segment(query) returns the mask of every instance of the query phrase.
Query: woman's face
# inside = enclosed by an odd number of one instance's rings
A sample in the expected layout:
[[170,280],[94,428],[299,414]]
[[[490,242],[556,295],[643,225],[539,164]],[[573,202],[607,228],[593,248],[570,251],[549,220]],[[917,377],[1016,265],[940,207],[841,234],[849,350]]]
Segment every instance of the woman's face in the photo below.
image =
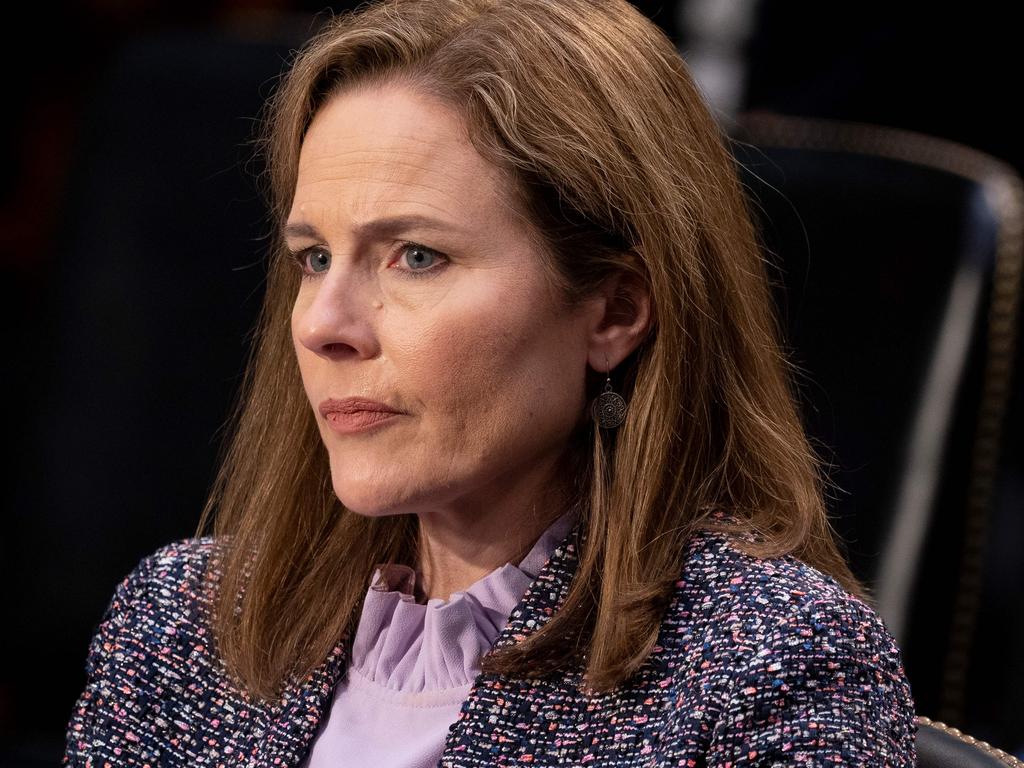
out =
[[[540,254],[530,246],[524,226],[512,215],[497,174],[470,145],[456,113],[407,89],[392,86],[379,90],[360,90],[337,96],[318,112],[303,142],[293,205],[286,228],[287,244],[306,274],[293,304],[292,334],[303,383],[329,456],[335,493],[347,508],[364,515],[471,511],[521,496],[525,484],[543,485],[584,411],[587,335],[601,307],[586,305],[572,313],[559,308],[544,278]],[[321,401],[352,397],[374,399],[404,412],[355,431],[339,431],[320,411]]]

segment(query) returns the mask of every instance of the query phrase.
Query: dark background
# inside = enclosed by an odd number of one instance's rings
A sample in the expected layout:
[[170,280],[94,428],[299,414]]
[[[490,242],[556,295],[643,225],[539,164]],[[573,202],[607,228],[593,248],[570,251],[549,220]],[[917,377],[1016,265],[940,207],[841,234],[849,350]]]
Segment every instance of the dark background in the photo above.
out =
[[[73,703],[85,683],[84,662],[89,641],[115,586],[143,556],[174,539],[192,535],[214,470],[224,422],[241,378],[251,324],[261,300],[266,224],[247,145],[256,118],[287,58],[330,12],[321,5],[280,2],[175,3],[156,1],[24,5],[7,35],[3,181],[0,223],[8,344],[8,429],[12,439],[2,557],[8,591],[0,692],[0,765],[44,765],[58,761]],[[933,4],[766,2],[733,3],[750,26],[702,25],[709,3],[636,3],[674,39],[699,76],[708,52],[732,61],[721,82],[732,83],[735,99],[718,104],[724,123],[738,110],[758,109],[912,129],[972,146],[1021,169],[1018,36],[1005,5],[973,3],[952,14]],[[990,533],[983,605],[973,644],[970,698],[957,727],[1024,757],[1024,644],[1021,621],[1024,496],[1019,385],[1015,382]],[[914,691],[931,689],[908,656],[908,670]],[[937,718],[936,702],[921,700],[918,713]]]

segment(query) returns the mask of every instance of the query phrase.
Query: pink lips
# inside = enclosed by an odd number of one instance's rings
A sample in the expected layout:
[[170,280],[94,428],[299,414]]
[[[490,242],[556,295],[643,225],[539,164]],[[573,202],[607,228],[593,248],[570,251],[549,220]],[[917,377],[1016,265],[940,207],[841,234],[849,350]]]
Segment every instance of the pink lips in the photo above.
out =
[[344,434],[361,431],[392,420],[403,413],[378,401],[354,397],[342,399],[329,399],[322,402],[319,407],[319,411],[333,431]]

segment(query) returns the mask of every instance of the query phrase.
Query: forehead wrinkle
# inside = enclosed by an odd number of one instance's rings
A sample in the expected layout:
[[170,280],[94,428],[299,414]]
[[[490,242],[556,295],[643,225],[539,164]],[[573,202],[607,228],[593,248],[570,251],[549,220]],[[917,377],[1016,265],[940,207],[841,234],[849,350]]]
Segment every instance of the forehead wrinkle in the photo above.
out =
[[[376,183],[401,183],[410,184],[421,183],[420,178],[436,176],[449,181],[455,186],[462,188],[469,186],[479,187],[480,175],[471,171],[459,174],[450,170],[465,165],[457,160],[447,163],[436,160],[436,155],[425,155],[431,162],[423,164],[402,156],[395,156],[388,152],[388,159],[383,162],[373,159],[322,163],[316,162],[300,164],[298,176],[301,181],[303,175],[313,175],[317,180],[358,181]],[[367,167],[379,172],[365,175],[352,176],[346,172],[351,169],[360,169]]]
[[[306,173],[299,180],[296,186],[294,204],[301,208],[305,204],[318,202],[317,198],[329,199],[336,211],[345,206],[352,209],[352,219],[361,219],[367,217],[353,215],[358,211],[377,212],[382,205],[405,203],[426,207],[438,212],[443,218],[456,220],[468,218],[492,218],[490,210],[504,206],[502,199],[496,199],[493,188],[478,183],[467,189],[466,185],[454,184],[443,186],[433,182],[433,174],[398,174],[401,178],[386,178],[393,174],[350,177],[331,173],[326,169],[322,174]],[[339,187],[342,194],[333,194],[333,187]],[[450,205],[450,211],[445,209],[444,204]]]
[[[333,179],[308,180],[297,185],[293,206],[300,209],[311,204],[331,208],[338,216],[344,208],[351,211],[350,219],[359,220],[388,215],[386,207],[409,205],[434,211],[443,219],[456,221],[467,218],[478,219],[488,216],[490,196],[475,195],[467,198],[427,184],[382,183],[375,188],[361,186],[351,195],[333,195],[330,191],[332,185],[344,184],[343,180]],[[426,194],[416,194],[417,189],[426,190]],[[363,211],[366,215],[355,215]],[[399,212],[407,210],[400,207]]]

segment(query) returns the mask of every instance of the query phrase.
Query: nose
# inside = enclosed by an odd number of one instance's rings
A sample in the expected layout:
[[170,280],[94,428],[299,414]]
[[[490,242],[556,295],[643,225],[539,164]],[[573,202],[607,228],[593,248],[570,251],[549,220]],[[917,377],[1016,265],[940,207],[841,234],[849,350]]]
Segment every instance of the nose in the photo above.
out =
[[379,306],[373,283],[354,272],[333,268],[314,284],[299,291],[293,309],[293,328],[296,341],[323,358],[334,360],[348,357],[371,358],[379,354],[380,349],[373,316]]

